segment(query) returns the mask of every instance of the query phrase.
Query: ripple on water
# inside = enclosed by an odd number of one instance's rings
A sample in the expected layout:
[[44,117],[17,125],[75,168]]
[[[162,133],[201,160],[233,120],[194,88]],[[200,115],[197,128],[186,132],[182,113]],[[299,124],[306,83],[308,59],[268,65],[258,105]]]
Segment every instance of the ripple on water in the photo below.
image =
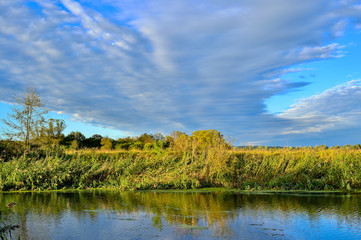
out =
[[[82,191],[70,193],[0,193],[0,210],[4,219],[21,225],[22,229],[15,234],[30,239],[223,239],[328,239],[361,239],[361,197],[357,195],[345,195],[319,194],[315,195],[275,194],[247,194],[226,192],[202,193],[132,192],[93,192]],[[9,211],[5,205],[10,202],[18,203]]]

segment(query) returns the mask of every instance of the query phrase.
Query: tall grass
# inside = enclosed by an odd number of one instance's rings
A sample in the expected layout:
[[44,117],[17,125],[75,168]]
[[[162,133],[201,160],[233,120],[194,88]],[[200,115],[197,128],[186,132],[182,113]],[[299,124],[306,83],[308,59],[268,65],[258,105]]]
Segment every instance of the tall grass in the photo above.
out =
[[342,190],[361,189],[361,151],[344,149],[292,149],[288,148],[276,149],[260,149],[248,150],[232,149],[222,146],[203,149],[196,148],[163,150],[159,149],[148,151],[90,151],[70,152],[55,156],[22,156],[7,162],[0,162],[0,190],[42,190],[99,188],[128,190],[145,189],[180,189],[222,186],[253,190],[265,190],[269,189],[286,190]]

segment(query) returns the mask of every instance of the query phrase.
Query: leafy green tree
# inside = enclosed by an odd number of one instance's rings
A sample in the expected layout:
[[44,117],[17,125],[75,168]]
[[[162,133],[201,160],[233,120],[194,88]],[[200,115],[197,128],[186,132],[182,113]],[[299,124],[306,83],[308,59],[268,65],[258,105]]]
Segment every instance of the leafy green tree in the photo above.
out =
[[139,137],[138,137],[137,141],[143,142],[142,143],[143,148],[145,144],[149,143],[153,143],[154,140],[152,135],[150,135],[146,133],[143,134]]
[[101,139],[103,138],[102,136],[98,134],[94,134],[92,137],[88,138],[87,137],[84,141],[83,139],[82,145],[87,148],[101,148]]
[[77,148],[82,147],[83,147],[83,144],[86,139],[86,138],[81,132],[77,131],[71,131],[64,139],[63,144],[68,145],[66,146],[71,146],[73,144],[75,146],[74,142],[75,140],[77,144]]
[[[153,143],[146,143],[144,146],[144,150],[150,150],[154,148]],[[155,142],[154,144],[156,144]]]
[[95,139],[99,139],[99,140],[103,138],[100,134],[94,134],[94,136],[93,134],[91,138]]
[[4,140],[0,140],[0,162],[4,161],[8,161],[15,157],[16,158],[23,154],[22,147],[22,143],[18,141]]
[[137,141],[135,142],[131,145],[131,149],[136,150],[142,150],[143,148],[143,143],[141,141]]
[[84,135],[81,132],[77,131],[73,132],[75,131],[70,132],[67,136],[67,138],[74,140],[80,141],[84,141],[86,139]]
[[115,148],[119,150],[129,150],[131,148],[135,141],[135,139],[130,137],[125,137],[127,138],[120,138],[116,140],[115,144]]
[[8,118],[3,120],[6,127],[5,131],[5,135],[12,138],[22,141],[26,150],[30,150],[30,142],[33,138],[37,137],[37,133],[39,133],[39,130],[43,128],[46,121],[45,116],[48,112],[41,100],[40,96],[34,88],[28,87],[26,92],[23,95],[15,97],[16,102],[11,108],[11,113],[8,114]]

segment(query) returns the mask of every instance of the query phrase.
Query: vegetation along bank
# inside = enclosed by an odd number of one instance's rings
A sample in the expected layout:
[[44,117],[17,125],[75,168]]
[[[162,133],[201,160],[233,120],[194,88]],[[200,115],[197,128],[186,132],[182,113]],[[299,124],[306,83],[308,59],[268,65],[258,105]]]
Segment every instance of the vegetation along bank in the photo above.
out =
[[361,189],[361,151],[350,147],[327,149],[321,147],[313,148],[246,148],[242,149],[230,147],[219,134],[210,142],[206,142],[194,136],[181,135],[176,137],[169,148],[154,147],[147,150],[78,150],[74,151],[54,149],[46,151],[29,152],[0,163],[0,190],[43,190],[100,188],[126,190],[149,189],[183,189],[207,187],[228,187],[252,190],[342,190]]

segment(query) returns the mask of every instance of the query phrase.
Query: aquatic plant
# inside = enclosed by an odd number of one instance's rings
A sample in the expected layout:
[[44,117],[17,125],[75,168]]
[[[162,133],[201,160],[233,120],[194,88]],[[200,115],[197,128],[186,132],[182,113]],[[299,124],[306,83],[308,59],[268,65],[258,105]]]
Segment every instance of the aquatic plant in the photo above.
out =
[[[3,215],[1,211],[0,212],[0,239],[3,240],[13,239],[12,232],[16,230],[18,228],[20,228],[21,227],[17,224],[11,223],[7,223],[8,221],[7,222],[4,218],[3,220]],[[15,202],[11,202],[11,203],[6,204],[6,208],[7,207],[9,212],[12,213],[11,208],[17,204]],[[20,237],[19,238],[20,240]]]

